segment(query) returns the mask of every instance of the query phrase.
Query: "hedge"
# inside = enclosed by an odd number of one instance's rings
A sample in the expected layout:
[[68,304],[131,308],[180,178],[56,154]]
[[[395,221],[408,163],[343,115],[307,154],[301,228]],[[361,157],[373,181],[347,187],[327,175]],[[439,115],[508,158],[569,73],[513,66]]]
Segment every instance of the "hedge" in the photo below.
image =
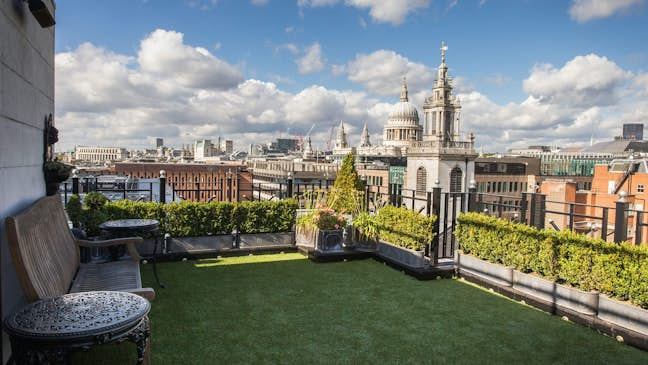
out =
[[426,245],[431,243],[432,238],[434,237],[433,228],[437,216],[424,216],[415,211],[407,209],[403,207],[385,206],[379,210],[376,216],[376,222],[378,226],[378,235],[380,239],[389,242],[398,246],[414,250],[422,250]]
[[633,246],[626,243],[618,244],[610,243],[600,239],[594,239],[569,231],[558,232],[549,230],[540,230],[526,225],[476,213],[465,213],[458,217],[459,224],[455,233],[463,251],[488,261],[514,267],[521,272],[533,272],[560,283],[566,283],[585,291],[595,290],[622,300],[627,300],[648,309],[648,246]]
[[[220,202],[212,202],[206,203],[185,201],[166,204],[151,202],[137,202],[126,200],[106,203],[101,209],[100,214],[105,220],[137,218],[159,220],[163,231],[175,237],[204,236],[209,235],[230,234],[235,227],[240,233],[266,233],[291,231],[295,218],[297,203],[291,199],[278,201],[244,202],[240,203]],[[93,215],[92,209],[83,209],[80,221],[84,222],[83,215]],[[88,230],[92,231],[92,227],[84,227]]]

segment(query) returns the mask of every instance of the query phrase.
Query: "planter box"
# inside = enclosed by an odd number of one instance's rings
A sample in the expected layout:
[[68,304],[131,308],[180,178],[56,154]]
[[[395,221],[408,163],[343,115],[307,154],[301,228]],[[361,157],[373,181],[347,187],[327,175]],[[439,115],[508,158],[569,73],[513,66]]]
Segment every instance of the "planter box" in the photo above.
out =
[[586,315],[596,315],[598,311],[599,292],[586,292],[572,287],[559,284],[556,284],[555,299],[555,304],[559,306],[567,308]]
[[605,321],[621,326],[648,336],[648,310],[643,309],[626,303],[609,298],[601,294],[599,295],[598,310],[598,318]]
[[591,315],[596,315],[598,308],[598,292],[587,292],[568,286],[559,284],[552,281],[535,275],[522,273],[514,270],[513,277],[513,288],[534,298],[539,299],[554,305],[569,309],[582,314]]
[[424,268],[426,264],[424,255],[424,251],[416,251],[397,246],[387,242],[381,241],[376,244],[376,250],[379,255],[390,260],[411,268]]
[[552,304],[554,303],[554,294],[557,283],[532,274],[521,273],[521,272],[514,270],[513,273],[513,288],[534,298],[542,300]]
[[373,252],[377,250],[377,242],[373,240],[356,240],[354,243],[354,249],[358,251],[367,252]]
[[338,230],[321,230],[313,231],[304,229],[300,227],[297,227],[296,232],[296,243],[298,246],[311,247],[318,251],[330,253],[339,252],[343,252],[344,235],[344,231],[340,229]]
[[474,257],[474,256],[458,253],[457,256],[457,265],[460,271],[464,271],[476,276],[480,277],[500,285],[507,287],[511,287],[513,282],[513,269],[502,265],[490,263],[490,262]]

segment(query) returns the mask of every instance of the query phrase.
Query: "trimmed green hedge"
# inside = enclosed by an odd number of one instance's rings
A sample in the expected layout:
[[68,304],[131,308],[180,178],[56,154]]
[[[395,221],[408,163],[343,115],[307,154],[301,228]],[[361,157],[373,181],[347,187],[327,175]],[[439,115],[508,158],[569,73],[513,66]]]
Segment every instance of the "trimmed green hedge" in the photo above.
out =
[[[285,232],[291,230],[295,219],[297,203],[292,199],[278,201],[244,202],[240,203],[220,202],[203,203],[186,201],[167,204],[163,204],[152,202],[137,202],[126,200],[106,203],[100,211],[105,220],[137,218],[159,220],[163,231],[175,237],[183,237],[228,234],[235,228],[241,233],[258,233]],[[83,216],[91,213],[87,209],[82,211],[80,222],[84,221]]]
[[436,216],[429,217],[422,215],[415,211],[407,209],[403,207],[385,206],[379,210],[376,216],[376,222],[378,226],[378,235],[380,239],[402,247],[414,250],[423,250],[426,244],[430,244],[433,237],[434,237],[433,228]]
[[552,280],[571,285],[585,291],[595,290],[622,300],[629,300],[638,305],[648,309],[648,248],[644,246],[632,246],[626,243],[620,244],[609,243],[599,239],[592,239],[569,231],[557,232],[549,230],[541,230],[521,224],[477,213],[466,213],[458,217],[459,224],[455,233],[463,251],[488,261],[514,267],[521,272],[534,272]]

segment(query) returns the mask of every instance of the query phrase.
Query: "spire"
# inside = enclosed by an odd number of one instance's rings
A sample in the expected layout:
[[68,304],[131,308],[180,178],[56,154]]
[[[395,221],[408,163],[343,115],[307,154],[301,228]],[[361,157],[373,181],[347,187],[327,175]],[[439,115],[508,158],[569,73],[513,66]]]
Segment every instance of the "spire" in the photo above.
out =
[[310,135],[308,135],[303,153],[303,158],[305,159],[309,159],[313,157],[313,154],[312,143]]
[[365,122],[361,136],[360,147],[369,147],[371,146],[370,137],[369,135],[367,123]]
[[408,102],[408,91],[406,82],[406,78],[407,77],[403,76],[403,80],[402,85],[400,100],[402,102]]
[[338,128],[336,142],[336,148],[347,148],[348,144],[346,139],[346,135],[343,121],[341,121],[339,126]]
[[444,65],[445,65],[445,53],[448,49],[448,48],[444,41],[442,41],[442,45],[440,49],[441,51],[441,55],[442,59],[441,64]]

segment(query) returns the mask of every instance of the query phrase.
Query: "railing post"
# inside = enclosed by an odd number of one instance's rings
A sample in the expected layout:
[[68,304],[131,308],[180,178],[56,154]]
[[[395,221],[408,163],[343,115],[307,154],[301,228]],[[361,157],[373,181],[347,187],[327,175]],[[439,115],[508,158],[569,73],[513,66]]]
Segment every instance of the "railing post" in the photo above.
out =
[[167,203],[166,202],[166,171],[164,170],[160,170],[159,174],[159,202],[163,204]]
[[415,205],[416,193],[416,189],[414,189],[413,191],[412,189],[411,205],[411,209],[414,210],[415,210]]
[[240,176],[237,172],[236,187],[236,201],[239,202],[241,201],[240,196],[240,184],[241,178],[240,180]]
[[636,212],[635,225],[635,245],[640,245],[642,241],[642,229],[643,213],[642,211],[638,211]]
[[287,192],[288,198],[291,198],[293,194],[293,179],[290,173],[287,180]]
[[125,181],[122,186],[123,186],[123,199],[126,200],[127,198],[127,184]]
[[538,219],[536,223],[536,228],[541,229],[545,227],[546,205],[546,195],[542,194],[537,194],[539,198],[539,204],[537,204],[538,214]]
[[609,212],[609,208],[605,207],[603,208],[602,217],[601,236],[603,240],[607,241],[608,220]]
[[569,218],[568,229],[571,231],[573,231],[574,223],[574,204],[570,203],[569,204]]
[[498,199],[498,217],[501,218],[502,218],[503,214],[503,196],[500,195]]
[[628,214],[629,202],[625,198],[628,194],[624,191],[619,191],[619,199],[616,203],[615,222],[614,243],[619,243],[623,242],[627,240],[628,218]]
[[75,173],[72,178],[72,194],[79,194],[79,178]]
[[529,223],[527,221],[527,194],[526,192],[522,192],[521,196],[520,207],[520,222],[525,224]]
[[195,200],[196,202],[200,202],[201,201],[200,190],[200,182],[198,181],[195,182],[196,188],[196,190],[195,195],[196,193]]
[[432,190],[432,212],[436,217],[435,221],[433,225],[433,230],[434,236],[432,240],[431,255],[431,261],[433,265],[437,265],[439,257],[438,252],[440,232],[440,218],[441,196],[441,186],[435,186]]
[[426,212],[427,216],[431,216],[432,196],[432,192],[427,192],[426,195]]
[[471,181],[471,184],[469,188],[468,199],[468,205],[467,209],[469,212],[473,212],[477,211],[477,189],[475,185],[474,181]]

